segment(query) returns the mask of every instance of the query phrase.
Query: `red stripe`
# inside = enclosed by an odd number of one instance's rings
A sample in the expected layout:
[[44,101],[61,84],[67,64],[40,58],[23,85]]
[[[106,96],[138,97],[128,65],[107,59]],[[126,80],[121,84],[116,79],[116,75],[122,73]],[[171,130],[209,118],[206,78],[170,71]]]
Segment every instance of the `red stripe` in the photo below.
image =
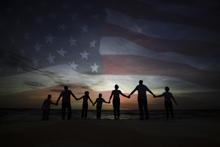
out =
[[190,18],[177,14],[163,10],[157,8],[152,6],[145,3],[140,2],[131,0],[100,0],[103,6],[109,9],[112,9],[123,13],[133,18],[138,19],[142,19],[158,21],[162,21],[174,23],[202,28],[213,30],[220,32],[219,23],[211,22]]
[[147,36],[124,28],[110,23],[105,22],[102,27],[102,35],[103,37],[108,36],[115,36],[124,38],[137,44],[153,51],[160,52],[174,52],[178,53],[192,56],[211,57],[219,57],[220,55],[220,44],[199,41],[183,40],[172,40],[156,38]]
[[190,66],[183,64],[179,63],[169,62],[144,57],[129,55],[104,55],[103,58],[104,66],[103,70],[103,74],[107,74],[124,75],[114,70],[115,69],[119,69],[125,72],[125,74],[136,75],[157,75],[174,77],[187,81],[201,85],[216,88],[220,88],[220,77],[219,79],[220,72],[219,71],[215,71],[199,70]]

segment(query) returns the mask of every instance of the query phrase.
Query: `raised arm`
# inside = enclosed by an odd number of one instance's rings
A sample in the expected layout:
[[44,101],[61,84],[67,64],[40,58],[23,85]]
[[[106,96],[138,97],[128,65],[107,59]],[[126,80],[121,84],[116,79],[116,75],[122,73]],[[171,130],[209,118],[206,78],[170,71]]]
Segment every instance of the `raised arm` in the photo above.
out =
[[76,100],[79,100],[83,98],[83,96],[79,98],[76,98]]

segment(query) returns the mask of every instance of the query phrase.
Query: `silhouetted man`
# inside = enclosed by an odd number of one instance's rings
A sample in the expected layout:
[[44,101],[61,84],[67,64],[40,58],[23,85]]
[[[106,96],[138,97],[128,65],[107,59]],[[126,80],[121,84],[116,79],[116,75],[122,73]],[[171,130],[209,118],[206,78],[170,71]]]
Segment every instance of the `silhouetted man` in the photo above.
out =
[[72,119],[71,118],[72,112],[70,102],[70,95],[72,95],[77,101],[77,99],[74,94],[73,94],[71,90],[68,90],[68,86],[64,86],[64,88],[65,90],[61,92],[60,96],[59,96],[57,101],[56,104],[57,105],[58,105],[58,101],[59,101],[61,97],[63,97],[62,102],[62,120],[66,119],[65,118],[66,108],[68,109],[68,120]]
[[138,84],[135,89],[132,91],[128,97],[130,97],[130,95],[132,95],[137,89],[138,93],[138,100],[139,110],[140,116],[140,120],[143,120],[143,107],[145,111],[146,120],[150,119],[149,118],[148,108],[147,104],[147,100],[146,91],[150,92],[155,98],[155,95],[146,87],[148,86],[143,85],[143,81],[141,79],[139,82],[139,86]]

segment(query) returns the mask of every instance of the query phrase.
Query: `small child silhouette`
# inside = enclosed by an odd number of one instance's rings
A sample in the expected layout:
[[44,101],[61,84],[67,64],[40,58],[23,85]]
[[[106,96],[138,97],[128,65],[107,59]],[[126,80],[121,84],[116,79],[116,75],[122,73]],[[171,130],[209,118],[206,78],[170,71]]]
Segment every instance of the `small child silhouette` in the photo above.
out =
[[93,103],[89,96],[89,92],[87,91],[85,91],[85,95],[80,98],[79,98],[75,100],[79,100],[83,98],[82,112],[81,116],[83,120],[83,118],[84,116],[86,120],[87,115],[88,105],[88,98],[92,104],[93,104]]
[[102,94],[100,92],[99,97],[100,98],[97,98],[94,104],[93,103],[93,107],[97,102],[97,108],[96,106],[97,110],[97,119],[100,119],[101,117],[101,110],[103,101],[105,103],[109,103],[111,102],[107,102],[102,98]]
[[178,106],[178,105],[173,96],[171,92],[168,91],[170,90],[168,86],[166,86],[165,89],[166,93],[165,91],[162,95],[155,96],[154,98],[159,97],[163,97],[164,95],[165,100],[165,104],[166,114],[167,120],[168,122],[169,114],[168,110],[169,108],[170,112],[173,122],[174,121],[173,108],[171,99],[175,102],[177,106]]
[[48,120],[49,112],[50,108],[50,104],[54,104],[55,106],[55,103],[54,103],[50,100],[52,96],[50,95],[48,95],[48,98],[44,101],[41,109],[43,109],[43,111],[42,120],[45,121],[43,120]]

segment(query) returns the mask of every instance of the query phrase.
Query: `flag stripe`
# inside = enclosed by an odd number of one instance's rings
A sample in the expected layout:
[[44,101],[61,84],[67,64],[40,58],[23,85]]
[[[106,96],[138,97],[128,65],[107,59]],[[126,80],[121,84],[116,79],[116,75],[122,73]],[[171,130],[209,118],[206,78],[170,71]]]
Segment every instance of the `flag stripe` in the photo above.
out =
[[156,52],[149,49],[141,46],[123,38],[119,37],[102,37],[100,43],[100,47],[99,51],[101,55],[134,55],[146,57],[160,60],[174,62],[186,64],[194,67],[198,69],[207,70],[220,70],[218,66],[214,63],[218,63],[219,58],[206,58],[202,57],[190,56],[180,54],[171,52]]
[[127,15],[136,19],[143,19],[148,20],[161,21],[175,23],[191,26],[198,27],[215,31],[220,32],[219,23],[211,22],[195,19],[190,18],[177,14],[163,10],[157,8],[153,6],[149,5],[145,3],[140,2],[131,0],[119,0],[121,1],[115,0],[100,0],[100,1],[105,8],[111,9],[122,12],[123,13]]
[[122,74],[131,75],[162,75],[167,76],[174,77],[194,83],[205,86],[216,88],[220,88],[220,80],[219,78],[220,72],[216,71],[209,71],[199,70],[190,66],[184,64],[158,60],[145,57],[136,56],[132,55],[104,55],[103,58],[104,65],[103,74],[119,74],[117,70],[115,72],[115,66],[125,73]]
[[[220,12],[219,10],[204,9],[194,8],[189,7],[189,5],[186,6],[169,3],[165,2],[161,0],[136,0],[147,4],[148,4],[157,8],[160,9],[171,12],[177,14],[181,15],[195,19],[198,19],[206,21],[210,21],[220,23],[219,15],[218,15]],[[202,2],[200,0],[199,3],[196,3],[196,6]],[[194,3],[190,3],[190,7],[192,4]],[[206,5],[208,4],[207,2]]]
[[174,52],[178,53],[192,56],[211,57],[218,57],[220,56],[220,52],[219,47],[220,49],[220,44],[199,41],[185,40],[173,40],[157,38],[152,37],[133,31],[132,31],[120,26],[105,22],[102,27],[102,35],[103,37],[108,36],[112,36],[121,37],[131,41],[137,44],[153,51],[160,52]]
[[204,29],[202,28],[189,26],[184,24],[180,24],[167,22],[160,20],[156,21],[152,20],[141,20],[133,18],[122,13],[121,12],[110,9],[106,9],[107,15],[105,22],[106,22],[120,26],[129,30],[137,32],[151,37],[158,38],[168,39],[177,40],[191,40],[202,41],[219,43],[220,41],[220,33],[215,31]]

